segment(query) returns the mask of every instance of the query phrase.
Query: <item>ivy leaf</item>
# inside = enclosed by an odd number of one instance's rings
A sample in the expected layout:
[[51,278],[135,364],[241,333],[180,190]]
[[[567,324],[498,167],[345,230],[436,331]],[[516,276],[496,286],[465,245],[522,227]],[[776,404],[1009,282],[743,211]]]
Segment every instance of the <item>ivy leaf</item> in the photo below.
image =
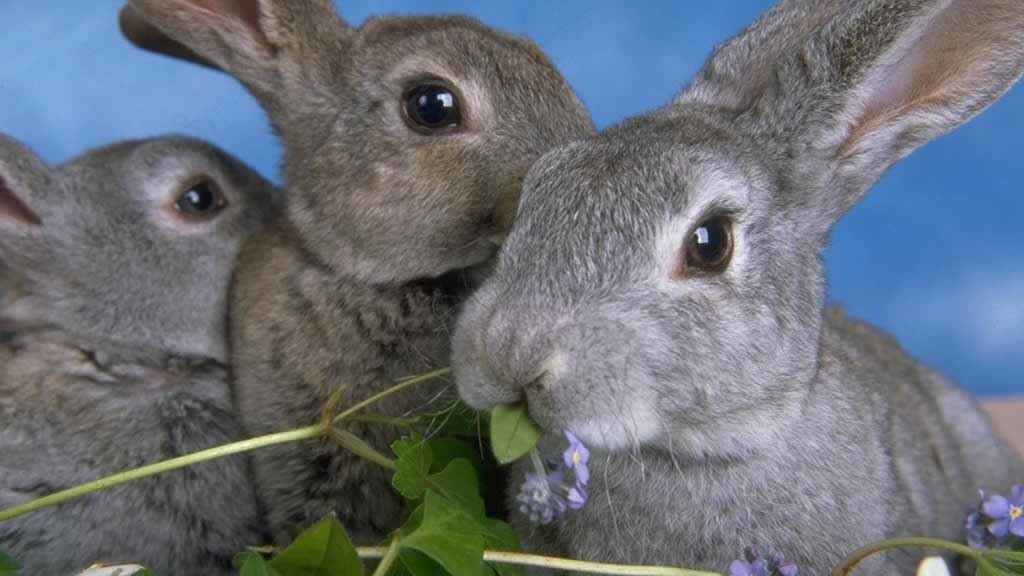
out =
[[501,464],[509,464],[525,454],[537,444],[542,434],[541,430],[528,416],[521,406],[500,405],[494,408],[491,413],[490,432],[492,449],[497,460]]
[[[457,576],[475,576],[484,574],[483,554],[484,546],[484,537],[479,533],[480,527],[477,521],[458,505],[433,491],[425,491],[422,507],[422,519],[418,527],[400,540],[400,545],[403,550],[414,550],[434,561],[449,574]],[[403,559],[403,564],[415,574],[422,574],[418,571],[425,568],[418,557],[412,564]]]
[[479,485],[475,469],[468,460],[460,458],[451,461],[445,469],[440,472],[429,477],[432,485],[447,499],[460,507],[474,519],[483,519],[485,515],[485,506],[479,492]]
[[463,458],[471,462],[475,468],[479,469],[483,464],[480,452],[475,445],[466,440],[449,436],[430,438],[427,443],[433,456],[433,460],[430,470],[431,474],[442,471],[449,463],[457,458]]
[[484,518],[485,538],[485,542],[488,549],[507,551],[520,551],[520,543],[517,534],[510,524],[504,521],[493,518]]
[[424,554],[416,550],[410,548],[401,550],[399,554],[400,563],[407,573],[413,576],[436,576],[444,570],[439,564]]
[[259,553],[252,551],[246,551],[236,555],[233,560],[234,565],[239,571],[240,576],[281,576],[279,572],[272,567]]
[[[520,550],[520,543],[517,535],[511,525],[501,520],[487,517],[484,521],[484,535],[486,548],[492,550],[515,551]],[[495,563],[487,565],[491,571],[499,576],[522,576],[524,570],[518,565]]]
[[276,557],[269,562],[270,566],[283,576],[350,576],[364,574],[363,565],[346,532],[335,517],[327,517],[305,531],[289,546]]
[[419,436],[412,436],[404,437],[394,442],[391,447],[397,458],[395,463],[396,469],[392,479],[392,485],[405,499],[416,500],[422,496],[426,486],[426,478],[433,460],[433,456],[429,447]]
[[0,576],[15,576],[19,574],[21,570],[21,566],[2,551],[0,551]]
[[411,512],[406,522],[399,530],[400,535],[404,538],[419,528],[422,523],[424,507],[421,503]]

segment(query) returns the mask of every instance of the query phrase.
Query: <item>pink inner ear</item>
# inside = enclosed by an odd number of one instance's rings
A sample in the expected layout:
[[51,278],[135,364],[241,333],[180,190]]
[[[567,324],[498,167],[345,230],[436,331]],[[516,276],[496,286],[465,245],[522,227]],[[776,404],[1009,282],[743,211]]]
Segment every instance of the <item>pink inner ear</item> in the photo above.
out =
[[11,191],[3,177],[0,177],[0,218],[10,218],[29,225],[37,226],[41,224],[41,220],[38,215],[34,212],[19,198]]
[[[855,151],[863,138],[915,114],[932,116],[935,128],[947,124],[943,114],[963,115],[968,110],[982,108],[990,102],[994,92],[1002,93],[1001,85],[1013,83],[999,78],[998,71],[1012,69],[1019,42],[1014,41],[1024,23],[1024,14],[1018,0],[953,0],[937,14],[903,50],[901,56],[876,73],[877,86],[865,94],[864,109],[854,129],[840,150],[840,155],[844,156]],[[951,127],[947,125],[931,137]]]

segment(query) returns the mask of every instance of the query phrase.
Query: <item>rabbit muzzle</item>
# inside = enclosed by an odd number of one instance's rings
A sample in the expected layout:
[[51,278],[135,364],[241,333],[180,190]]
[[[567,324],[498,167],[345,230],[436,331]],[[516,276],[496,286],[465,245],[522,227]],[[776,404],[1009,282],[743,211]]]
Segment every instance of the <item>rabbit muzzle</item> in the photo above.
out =
[[664,419],[658,414],[647,360],[643,352],[629,343],[639,341],[637,325],[601,314],[573,317],[563,314],[545,314],[546,322],[517,322],[513,320],[528,307],[516,299],[496,298],[485,288],[466,310],[454,340],[453,365],[460,397],[477,409],[489,409],[497,405],[524,402],[531,417],[543,428],[554,434],[569,430],[591,446],[614,450],[643,443],[662,433]]

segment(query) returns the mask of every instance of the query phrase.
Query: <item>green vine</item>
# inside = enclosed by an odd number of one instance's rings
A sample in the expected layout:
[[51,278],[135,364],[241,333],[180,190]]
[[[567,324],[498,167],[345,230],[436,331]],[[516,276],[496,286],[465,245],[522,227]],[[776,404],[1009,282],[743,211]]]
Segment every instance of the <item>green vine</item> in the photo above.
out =
[[[415,507],[407,525],[392,535],[387,546],[354,548],[341,526],[331,517],[310,528],[287,549],[253,548],[238,555],[236,562],[242,575],[259,574],[286,576],[303,573],[294,569],[311,558],[324,562],[334,558],[334,569],[315,573],[361,574],[362,560],[379,560],[373,576],[386,576],[402,564],[404,574],[433,574],[439,565],[449,574],[459,574],[466,570],[475,571],[474,562],[494,566],[493,573],[499,576],[518,574],[518,567],[526,566],[602,575],[691,576],[714,576],[718,573],[671,567],[609,564],[517,552],[518,543],[508,524],[484,516],[477,478],[472,464],[463,457],[436,460],[430,449],[431,441],[420,438],[412,431],[425,423],[424,418],[395,418],[361,412],[383,398],[450,373],[447,368],[398,380],[394,386],[340,411],[344,387],[336,391],[324,406],[319,424],[231,443],[119,473],[2,510],[0,523],[70,500],[147,477],[203,462],[274,445],[324,437],[357,455],[395,472],[394,487]],[[1001,576],[1024,573],[1024,552],[977,550],[961,544],[926,538],[895,538],[856,550],[833,571],[833,576],[848,576],[864,559],[890,549],[910,547],[946,550],[975,560],[978,576]],[[343,427],[347,422],[367,422],[401,427],[412,433],[391,446],[398,458],[392,459]],[[530,448],[540,433],[520,423],[521,415],[510,411],[492,430],[492,434],[505,428],[526,431],[502,449],[511,457]],[[439,536],[441,541],[455,539],[466,546],[456,552],[435,546]],[[450,414],[440,413],[424,417],[428,419]],[[270,561],[263,557],[278,552]]]
[[887,540],[864,547],[853,552],[833,570],[832,576],[848,576],[861,562],[874,555],[890,550],[902,548],[924,548],[948,551],[973,560],[977,566],[976,573],[980,576],[1011,576],[1024,574],[1024,553],[998,550],[976,549],[959,543],[924,537],[904,537]]

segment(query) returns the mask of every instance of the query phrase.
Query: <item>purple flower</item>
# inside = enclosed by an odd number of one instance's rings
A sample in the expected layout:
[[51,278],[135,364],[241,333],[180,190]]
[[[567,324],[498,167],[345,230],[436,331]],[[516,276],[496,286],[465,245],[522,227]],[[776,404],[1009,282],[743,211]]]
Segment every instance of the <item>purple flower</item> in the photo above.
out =
[[577,437],[571,431],[565,431],[564,434],[569,443],[569,447],[563,452],[563,460],[566,467],[572,471],[575,479],[575,483],[580,487],[586,486],[589,480],[589,470],[587,466],[589,459],[589,451]]
[[[566,431],[565,436],[570,445],[563,453],[562,462],[557,463],[555,470],[550,472],[535,449],[529,453],[535,470],[528,474],[516,498],[520,511],[536,524],[549,524],[569,510],[578,510],[588,502],[585,487],[589,479],[587,464],[589,460],[589,452],[580,440],[570,432]],[[571,473],[572,481],[568,483],[567,476]]]
[[782,555],[773,555],[769,561],[749,548],[744,551],[744,559],[737,559],[730,564],[729,576],[797,576],[799,572],[797,565],[793,562],[785,559]]
[[532,523],[545,525],[551,523],[555,519],[565,513],[568,507],[567,501],[563,495],[566,489],[561,472],[557,471],[546,475],[529,473],[516,498],[520,512],[527,516]]
[[988,526],[988,531],[998,539],[1004,539],[1009,533],[1019,537],[1024,537],[1024,484],[1018,484],[1012,488],[1009,500],[1001,495],[993,495],[983,502],[982,508],[985,515],[993,520]]
[[975,509],[968,514],[966,519],[967,541],[972,548],[979,549],[986,548],[986,538],[988,534],[987,527],[983,524],[981,512]]
[[730,565],[729,571],[729,576],[768,576],[766,561],[762,558],[757,558],[751,562],[743,560],[734,560]]
[[568,489],[566,498],[569,509],[577,510],[583,507],[587,500],[587,495],[583,487],[578,484]]
[[979,490],[979,501],[977,505],[969,508],[967,512],[965,526],[967,533],[967,542],[972,548],[981,549],[986,548],[988,543],[989,535],[982,510],[984,502],[986,498],[983,490]]

